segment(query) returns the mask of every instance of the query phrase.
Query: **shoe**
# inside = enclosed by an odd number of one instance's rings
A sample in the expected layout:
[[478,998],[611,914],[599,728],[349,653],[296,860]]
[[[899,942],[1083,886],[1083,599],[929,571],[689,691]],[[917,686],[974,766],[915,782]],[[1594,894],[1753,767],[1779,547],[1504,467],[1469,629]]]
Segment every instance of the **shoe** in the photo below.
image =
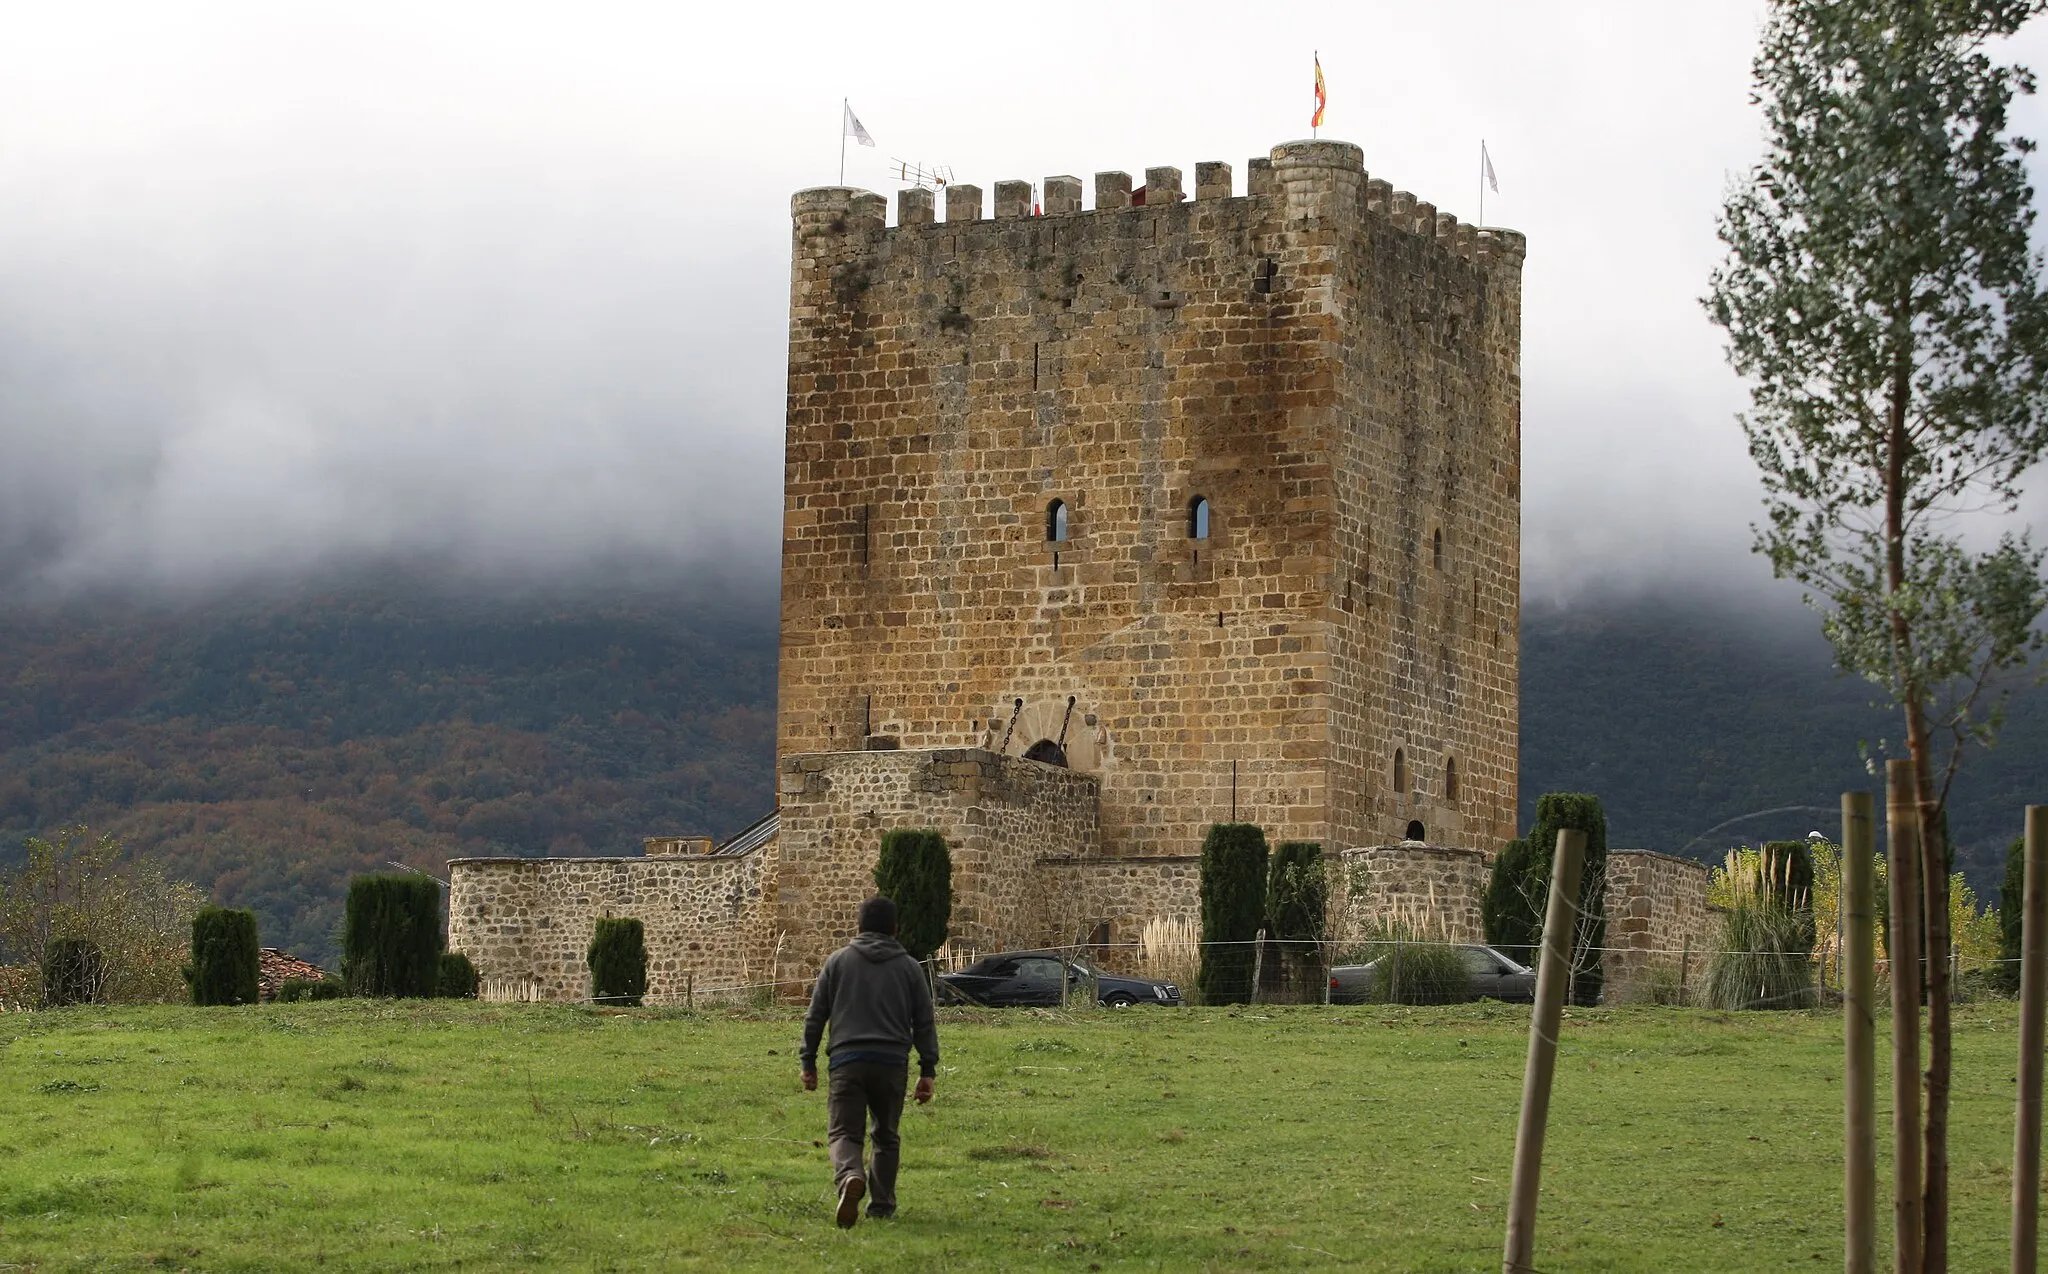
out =
[[867,1216],[874,1220],[890,1220],[895,1218],[897,1210],[893,1207],[882,1208],[871,1204],[867,1210]]
[[851,1229],[858,1221],[860,1200],[865,1196],[866,1184],[863,1177],[856,1175],[847,1178],[841,1185],[836,1216],[837,1225],[843,1229]]

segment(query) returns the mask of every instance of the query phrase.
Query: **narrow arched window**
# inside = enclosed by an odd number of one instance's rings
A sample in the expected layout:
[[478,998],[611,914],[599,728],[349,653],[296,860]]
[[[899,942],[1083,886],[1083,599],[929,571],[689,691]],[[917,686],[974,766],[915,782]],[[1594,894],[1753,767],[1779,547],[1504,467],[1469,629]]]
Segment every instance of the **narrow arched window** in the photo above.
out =
[[1447,757],[1445,763],[1444,794],[1447,802],[1456,802],[1459,798],[1459,778],[1457,766],[1454,757]]
[[1436,570],[1441,571],[1443,567],[1443,535],[1440,529],[1433,533],[1433,563]]
[[1392,788],[1397,795],[1405,796],[1408,788],[1408,777],[1404,749],[1397,748],[1394,754],[1392,772]]
[[1405,833],[1405,839],[1414,842],[1426,842],[1427,836],[1424,824],[1418,820],[1411,820],[1407,826]]
[[1046,541],[1054,543],[1064,543],[1068,538],[1068,508],[1064,501],[1056,499],[1048,505],[1046,519]]
[[1203,496],[1195,496],[1190,502],[1188,508],[1188,538],[1196,540],[1210,539],[1211,513],[1210,502]]

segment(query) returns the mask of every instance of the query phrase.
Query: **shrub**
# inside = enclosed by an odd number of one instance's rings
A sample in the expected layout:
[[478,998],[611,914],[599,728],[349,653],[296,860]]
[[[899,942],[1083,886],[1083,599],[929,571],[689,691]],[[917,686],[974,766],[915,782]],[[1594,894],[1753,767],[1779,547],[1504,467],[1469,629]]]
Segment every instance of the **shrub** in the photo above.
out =
[[1605,891],[1607,856],[1606,820],[1600,798],[1591,794],[1547,793],[1539,798],[1535,823],[1528,838],[1543,883],[1536,893],[1539,918],[1546,904],[1557,833],[1565,828],[1585,831],[1587,840],[1578,901],[1578,917],[1572,947],[1571,1003],[1588,1006],[1599,1001],[1604,981],[1601,952],[1605,945]]
[[192,923],[191,957],[187,977],[193,1005],[255,1004],[259,999],[259,958],[257,921],[253,911],[210,907],[195,916]]
[[951,900],[951,858],[944,836],[934,830],[892,829],[884,834],[874,876],[877,892],[893,901],[898,909],[898,938],[907,951],[920,962],[930,958],[945,942],[949,931]]
[[1547,860],[1540,867],[1529,840],[1517,839],[1510,842],[1496,858],[1482,906],[1482,923],[1487,942],[1504,954],[1531,968],[1535,966],[1535,948],[1541,929],[1544,893],[1548,872]]
[[1268,846],[1262,829],[1250,824],[1215,824],[1210,828],[1201,851],[1200,898],[1203,950],[1197,982],[1204,1004],[1244,1003],[1251,997],[1256,938],[1266,910]]
[[1377,962],[1369,991],[1370,1002],[1415,1005],[1438,1005],[1464,1001],[1468,994],[1471,977],[1461,950],[1440,928],[1424,916],[1386,918],[1373,926],[1365,942],[1354,953],[1359,963]]
[[440,998],[474,999],[478,996],[480,981],[478,972],[467,955],[456,952],[445,952],[440,956],[436,996]]
[[425,997],[434,994],[438,981],[441,944],[439,884],[432,878],[411,873],[358,876],[351,881],[346,901],[343,934],[343,977],[350,995],[381,997]]
[[105,962],[99,945],[83,938],[60,938],[49,941],[44,950],[42,965],[42,1001],[45,1008],[95,1003],[101,996],[106,980]]
[[647,962],[643,924],[638,918],[605,918],[597,920],[587,955],[593,998],[598,1003],[640,1006],[645,993]]
[[329,976],[321,978],[297,978],[287,979],[280,983],[276,1001],[283,1003],[337,999],[345,996],[345,985],[338,977]]

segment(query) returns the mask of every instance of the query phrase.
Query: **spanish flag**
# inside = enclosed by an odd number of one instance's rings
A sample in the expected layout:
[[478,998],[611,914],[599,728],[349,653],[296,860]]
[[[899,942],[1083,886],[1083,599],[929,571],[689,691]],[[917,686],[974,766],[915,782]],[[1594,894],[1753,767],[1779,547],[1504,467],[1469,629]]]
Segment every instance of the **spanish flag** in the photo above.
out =
[[1326,103],[1326,92],[1323,74],[1319,63],[1319,51],[1315,56],[1314,83],[1315,108],[1311,122],[1312,129],[1319,128],[1323,120]]

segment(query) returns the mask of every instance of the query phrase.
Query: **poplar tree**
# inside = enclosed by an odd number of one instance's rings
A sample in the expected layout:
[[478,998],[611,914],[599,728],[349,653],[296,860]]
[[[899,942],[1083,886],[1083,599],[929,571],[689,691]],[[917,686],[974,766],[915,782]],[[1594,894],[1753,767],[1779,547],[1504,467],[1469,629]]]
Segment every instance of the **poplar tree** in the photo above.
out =
[[1741,418],[1766,496],[1755,547],[1819,609],[1838,667],[1881,687],[1900,714],[1923,825],[1929,1038],[1925,1138],[1925,1269],[1946,1268],[1949,1023],[1946,800],[1966,747],[1992,741],[2001,719],[1998,677],[2023,667],[2039,647],[2042,555],[2024,535],[2006,534],[1993,546],[1963,532],[1962,519],[2014,510],[2022,477],[2048,445],[2042,374],[2048,369],[2048,310],[2027,236],[2035,216],[2023,162],[2033,143],[2007,132],[2011,100],[2035,87],[2028,70],[1994,61],[1988,46],[2016,31],[2043,6],[2037,0],[1776,0],[1753,68],[1767,132],[1765,157],[1729,192],[1718,227],[1729,252],[1704,301],[1712,320],[1727,331],[1729,361],[1750,386],[1751,409]]

